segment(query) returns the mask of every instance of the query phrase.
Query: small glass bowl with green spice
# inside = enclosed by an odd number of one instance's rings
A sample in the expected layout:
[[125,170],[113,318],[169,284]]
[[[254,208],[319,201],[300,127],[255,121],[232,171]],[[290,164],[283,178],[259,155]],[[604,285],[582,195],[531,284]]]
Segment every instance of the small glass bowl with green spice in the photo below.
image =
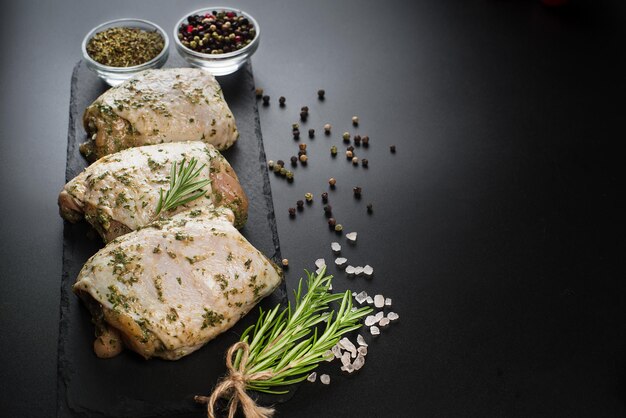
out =
[[223,7],[211,7],[201,9],[188,13],[178,21],[174,29],[174,40],[177,51],[190,65],[206,70],[217,76],[230,74],[242,67],[257,49],[260,41],[260,29],[256,20],[249,14],[238,9]]
[[125,18],[102,23],[91,30],[85,37],[82,43],[82,53],[87,66],[101,78],[111,86],[116,86],[139,72],[148,69],[161,68],[167,60],[169,55],[169,39],[165,31],[156,24],[146,20],[130,18]]

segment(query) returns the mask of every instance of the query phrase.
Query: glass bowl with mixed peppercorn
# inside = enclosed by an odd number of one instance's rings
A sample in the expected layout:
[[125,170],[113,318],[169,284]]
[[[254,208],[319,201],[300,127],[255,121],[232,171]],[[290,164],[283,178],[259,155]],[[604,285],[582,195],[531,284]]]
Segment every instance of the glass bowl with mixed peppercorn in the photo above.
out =
[[125,18],[106,22],[95,27],[85,36],[82,45],[82,53],[87,66],[111,86],[117,85],[141,71],[148,69],[161,68],[167,60],[169,53],[169,38],[163,29],[154,23],[146,20],[129,18]]
[[260,30],[257,22],[252,16],[240,10],[223,7],[216,7],[197,10],[187,14],[176,24],[174,31],[174,39],[178,53],[193,66],[207,70],[217,76],[230,74],[238,70],[258,48],[260,37]]

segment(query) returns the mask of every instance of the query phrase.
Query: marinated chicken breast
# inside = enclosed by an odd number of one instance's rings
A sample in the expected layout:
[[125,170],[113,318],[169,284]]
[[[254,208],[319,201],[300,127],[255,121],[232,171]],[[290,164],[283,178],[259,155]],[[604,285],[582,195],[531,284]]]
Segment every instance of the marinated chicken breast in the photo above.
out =
[[84,111],[83,122],[90,139],[79,148],[86,158],[91,161],[127,148],[145,145],[183,141],[202,141],[215,146],[219,150],[227,149],[236,141],[239,135],[233,115],[224,99],[220,86],[211,74],[199,69],[183,68],[146,70],[116,87],[109,89],[97,99]]
[[205,196],[180,206],[171,212],[161,212],[160,216],[169,216],[190,208],[211,206],[223,206],[231,208],[235,214],[235,226],[239,228],[245,224],[247,217],[248,201],[235,172],[223,156],[211,145],[196,141],[193,142],[171,143],[133,148],[104,157],[88,167],[80,174],[65,185],[58,198],[61,216],[71,222],[76,222],[84,218],[96,229],[106,242],[133,230],[137,230],[155,220],[161,188],[166,192],[169,187],[169,178],[172,165],[194,157],[198,162],[196,167],[205,166],[197,180],[210,179],[211,183],[204,188],[208,191]]
[[247,241],[232,225],[233,213],[227,208],[214,210],[204,207],[185,211],[169,219],[158,221],[143,229],[125,235],[113,241],[89,259],[79,274],[73,289],[86,303],[93,315],[98,331],[94,347],[99,357],[110,357],[118,353],[123,345],[135,351],[146,358],[157,357],[174,360],[189,354],[232,326],[264,297],[272,293],[281,281],[281,270]]

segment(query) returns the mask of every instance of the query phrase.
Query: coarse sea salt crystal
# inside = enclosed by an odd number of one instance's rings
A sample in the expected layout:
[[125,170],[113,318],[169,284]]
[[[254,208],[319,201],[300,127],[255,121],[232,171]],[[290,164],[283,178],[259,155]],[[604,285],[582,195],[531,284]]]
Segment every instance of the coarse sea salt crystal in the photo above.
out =
[[351,354],[352,358],[356,358],[357,352],[356,346],[347,338],[345,337],[340,340],[339,344],[346,350]]
[[368,345],[365,341],[362,335],[359,334],[357,337],[357,342],[360,346],[365,347],[369,346]]
[[341,358],[342,354],[341,352],[341,348],[337,345],[336,345],[331,348],[331,350],[335,358]]
[[363,273],[363,269],[364,271],[363,267],[358,266],[356,267],[355,268],[355,272],[354,272],[356,276],[361,276]]
[[325,361],[330,362],[335,359],[335,358],[334,354],[332,350],[328,350],[323,354],[323,359],[324,357]]
[[357,349],[358,356],[366,356],[368,352],[368,348],[366,346],[362,346]]
[[357,292],[353,291],[352,294],[352,295],[354,298],[357,294]]
[[366,301],[367,297],[367,293],[364,291],[361,292],[355,296],[355,300],[360,304],[361,304]]
[[330,384],[330,376],[327,374],[322,374],[320,377],[320,379],[321,383],[326,385]]
[[393,312],[389,312],[387,315],[387,317],[390,321],[394,321],[399,319],[399,315],[397,313]]
[[357,232],[351,232],[346,234],[346,238],[349,242],[353,243],[356,242],[357,238]]
[[389,325],[390,321],[389,318],[383,318],[379,321],[379,325],[382,327],[385,327]]
[[384,296],[379,294],[374,296],[374,306],[377,308],[382,308],[384,305]]
[[346,351],[346,352],[343,353],[341,358],[341,362],[343,366],[347,366],[346,365],[351,363],[350,358],[351,357],[350,353]]
[[370,315],[366,317],[364,323],[365,326],[371,326],[377,323],[378,321],[375,317],[375,316]]
[[363,267],[363,273],[366,277],[370,277],[372,276],[374,272],[373,268],[369,265],[365,265],[367,266]]
[[365,357],[360,355],[354,360],[353,364],[354,370],[359,370],[364,366],[365,362]]
[[385,298],[385,303],[384,301],[385,306],[392,306],[392,299],[390,298]]
[[317,378],[317,374],[316,372],[312,372],[307,378],[307,381],[311,382],[315,382]]
[[347,263],[347,259],[342,257],[338,257],[340,258],[335,259],[335,263],[337,267],[341,268],[342,267]]
[[373,298],[371,296],[367,296],[366,301],[367,304],[373,304]]
[[379,322],[384,316],[384,312],[382,311],[380,311],[376,313],[375,318],[376,322]]
[[351,373],[354,372],[355,368],[354,368],[353,364],[349,363],[341,367],[341,370],[347,372],[347,373]]
[[341,245],[337,242],[332,242],[331,245],[331,250],[336,254],[340,253],[341,249]]
[[355,273],[355,267],[348,265],[345,270],[346,274],[350,276],[354,275]]
[[378,327],[376,326],[372,326],[371,325],[370,330],[371,335],[375,336],[380,334],[380,331]]
[[316,267],[321,268],[325,266],[326,266],[326,264],[325,259],[321,258],[319,260],[318,258],[315,262]]

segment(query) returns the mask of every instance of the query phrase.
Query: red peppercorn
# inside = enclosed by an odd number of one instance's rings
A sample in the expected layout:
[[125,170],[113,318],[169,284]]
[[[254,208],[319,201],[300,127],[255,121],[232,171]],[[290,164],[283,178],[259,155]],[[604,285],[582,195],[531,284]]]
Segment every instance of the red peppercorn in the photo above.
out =
[[227,17],[232,18],[236,15],[235,14],[234,12],[227,12],[226,15]]
[[192,33],[193,29],[194,29],[192,25],[188,25],[186,29],[187,31],[187,33]]

